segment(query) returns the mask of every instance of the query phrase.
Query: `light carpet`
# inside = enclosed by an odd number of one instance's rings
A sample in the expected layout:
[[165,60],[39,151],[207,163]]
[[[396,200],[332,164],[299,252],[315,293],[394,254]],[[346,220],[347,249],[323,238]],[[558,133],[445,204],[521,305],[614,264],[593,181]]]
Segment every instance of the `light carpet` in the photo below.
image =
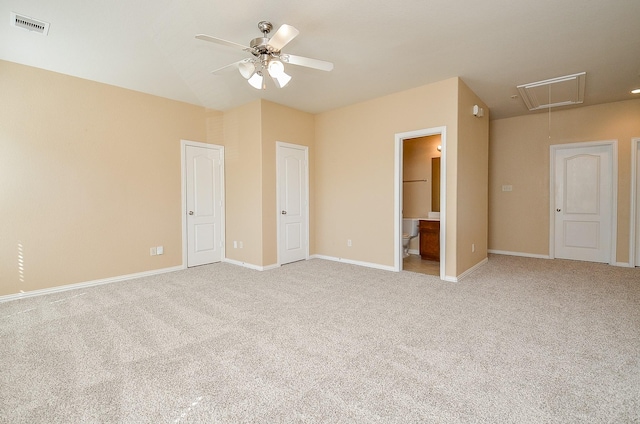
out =
[[396,273],[321,260],[304,261],[261,272],[221,263],[156,276],[20,300],[0,304],[0,423],[228,423],[245,422],[268,423],[569,423],[640,422],[640,270],[571,261],[522,258],[492,255],[488,263],[459,283],[442,282],[436,277],[406,272]]

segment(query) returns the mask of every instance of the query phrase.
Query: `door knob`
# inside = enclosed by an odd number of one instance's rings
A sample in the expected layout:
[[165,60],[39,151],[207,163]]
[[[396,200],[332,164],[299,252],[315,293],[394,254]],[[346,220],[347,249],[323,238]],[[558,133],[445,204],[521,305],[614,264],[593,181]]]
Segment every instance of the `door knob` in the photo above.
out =
[[282,212],[281,210],[281,214],[283,215],[286,215],[287,213],[287,212],[283,210]]
[[559,209],[556,209],[557,212],[561,212],[561,209],[557,208]]
[[194,212],[193,211],[189,211],[188,214],[190,215],[194,215]]

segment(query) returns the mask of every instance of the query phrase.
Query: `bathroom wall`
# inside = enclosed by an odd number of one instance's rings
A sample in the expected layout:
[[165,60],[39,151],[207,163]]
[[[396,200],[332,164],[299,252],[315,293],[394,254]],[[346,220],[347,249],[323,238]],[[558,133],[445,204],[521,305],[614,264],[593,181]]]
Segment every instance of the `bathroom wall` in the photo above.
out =
[[403,150],[403,217],[426,217],[431,208],[431,171],[432,166],[431,159],[435,157],[440,157],[440,152],[436,149],[440,142],[440,135],[432,135],[434,136],[422,137],[404,141]]

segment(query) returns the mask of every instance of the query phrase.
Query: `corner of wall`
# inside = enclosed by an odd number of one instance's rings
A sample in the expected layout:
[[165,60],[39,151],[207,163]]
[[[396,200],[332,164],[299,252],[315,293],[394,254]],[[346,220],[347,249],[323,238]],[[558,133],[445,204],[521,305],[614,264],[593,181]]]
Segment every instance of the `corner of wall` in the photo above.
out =
[[[486,104],[465,84],[463,79],[458,79],[458,102],[457,187],[456,200],[457,208],[456,259],[456,275],[462,274],[487,258],[488,238],[488,174],[489,110]],[[475,115],[474,106],[478,107],[481,112]]]

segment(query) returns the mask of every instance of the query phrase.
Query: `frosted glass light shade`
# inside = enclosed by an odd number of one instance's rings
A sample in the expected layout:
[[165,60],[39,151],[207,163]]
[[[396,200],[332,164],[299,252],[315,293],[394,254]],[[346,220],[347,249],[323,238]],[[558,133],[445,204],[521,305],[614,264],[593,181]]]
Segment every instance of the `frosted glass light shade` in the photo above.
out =
[[253,63],[249,62],[243,62],[238,65],[238,67],[240,72],[242,76],[246,79],[247,79],[251,78],[255,71],[255,66]]
[[281,72],[279,75],[275,76],[271,75],[274,80],[274,81],[279,88],[282,88],[287,85],[290,80],[291,80],[291,76],[290,76],[284,72]]
[[268,67],[268,71],[271,77],[276,78],[282,74],[284,73],[284,66],[282,62],[278,60],[271,60],[269,63]]
[[251,76],[248,80],[249,84],[255,88],[258,89],[262,89],[263,81],[263,77],[261,73],[257,72]]

